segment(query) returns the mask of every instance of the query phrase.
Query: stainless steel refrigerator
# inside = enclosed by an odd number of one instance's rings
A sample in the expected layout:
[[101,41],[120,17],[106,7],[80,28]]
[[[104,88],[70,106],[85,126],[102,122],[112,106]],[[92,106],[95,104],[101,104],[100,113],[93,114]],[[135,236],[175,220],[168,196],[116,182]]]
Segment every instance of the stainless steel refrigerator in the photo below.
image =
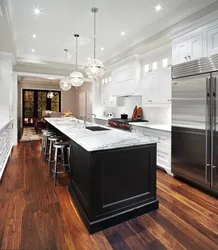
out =
[[172,69],[172,151],[172,171],[175,176],[178,176],[190,181],[205,189],[215,195],[218,195],[218,55],[213,55],[213,56],[200,59],[173,66]]

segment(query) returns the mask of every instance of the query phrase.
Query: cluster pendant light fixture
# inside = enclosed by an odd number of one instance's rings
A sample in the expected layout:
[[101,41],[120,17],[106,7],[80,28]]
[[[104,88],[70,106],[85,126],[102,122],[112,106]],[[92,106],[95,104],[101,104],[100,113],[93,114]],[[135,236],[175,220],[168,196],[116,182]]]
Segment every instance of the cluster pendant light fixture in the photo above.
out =
[[79,35],[77,34],[74,35],[76,39],[76,71],[71,73],[69,77],[69,81],[72,86],[76,87],[76,88],[81,86],[82,85],[84,81],[84,77],[82,73],[78,71],[78,41]]
[[[47,94],[47,98],[52,99],[54,97],[54,93],[50,90]],[[50,86],[51,84],[51,79],[50,81]]]
[[[69,79],[66,75],[65,78],[60,81],[60,87],[63,91],[67,91],[71,89],[71,82],[70,84]],[[68,50],[66,49],[64,49],[65,63],[66,65],[67,63],[67,56]]]
[[88,63],[84,70],[88,77],[94,79],[99,79],[104,75],[104,71],[105,71],[103,63],[100,60],[96,59],[96,15],[98,11],[98,8],[94,7],[91,10],[92,13],[94,13],[94,58],[88,61]]

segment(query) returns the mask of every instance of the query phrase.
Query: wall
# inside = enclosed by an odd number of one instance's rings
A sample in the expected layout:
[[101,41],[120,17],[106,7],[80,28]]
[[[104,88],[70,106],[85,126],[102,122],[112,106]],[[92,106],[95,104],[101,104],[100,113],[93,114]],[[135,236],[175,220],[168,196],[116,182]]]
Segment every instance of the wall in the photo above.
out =
[[[61,91],[61,111],[63,111],[67,109],[71,110],[71,111],[74,117],[81,118],[87,113],[92,113],[92,83],[85,82],[81,87],[77,88],[77,89],[73,87],[68,91]],[[18,86],[18,116],[20,119],[20,127],[22,127],[22,90],[25,89],[29,89],[56,90],[60,90],[59,83],[59,81],[54,81],[50,84],[48,80],[47,82],[43,79],[37,78],[34,80],[30,78],[31,79],[24,80],[20,80]]]
[[0,53],[0,117],[1,123],[5,123],[9,121],[12,118],[14,118],[13,123],[13,144],[17,144],[17,78],[16,74],[13,74],[12,70],[13,66],[14,58],[11,54],[5,53]]
[[76,105],[77,103],[76,117],[80,118],[84,117],[85,114],[91,114],[92,112],[92,101],[93,97],[92,92],[92,87],[93,89],[92,83],[88,82],[85,82],[82,86],[76,89]]
[[[18,116],[20,119],[20,127],[22,127],[22,90],[25,89],[30,89],[53,90],[60,90],[60,88],[56,81],[52,84],[48,83],[40,83],[40,80],[36,80],[35,82],[33,81],[19,81],[18,88]],[[71,110],[72,114],[75,116],[77,115],[77,111],[76,94],[76,90],[75,88],[71,88],[69,91],[65,92],[66,91],[61,91],[61,111],[63,111],[67,109]]]

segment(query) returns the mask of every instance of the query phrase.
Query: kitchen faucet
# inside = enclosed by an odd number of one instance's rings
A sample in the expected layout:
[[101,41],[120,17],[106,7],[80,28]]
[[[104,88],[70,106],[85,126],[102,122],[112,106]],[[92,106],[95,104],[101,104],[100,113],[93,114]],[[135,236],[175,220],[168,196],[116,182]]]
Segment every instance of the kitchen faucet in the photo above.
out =
[[84,126],[86,126],[86,120],[88,116],[93,116],[95,119],[96,115],[92,113],[93,114],[85,114],[84,119]]

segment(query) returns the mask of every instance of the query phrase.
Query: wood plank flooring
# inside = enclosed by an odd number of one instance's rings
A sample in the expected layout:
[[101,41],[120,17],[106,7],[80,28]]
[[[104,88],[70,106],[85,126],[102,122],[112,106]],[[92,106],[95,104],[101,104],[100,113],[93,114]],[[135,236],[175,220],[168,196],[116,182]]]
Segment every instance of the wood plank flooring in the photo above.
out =
[[123,223],[100,232],[93,235],[89,235],[79,216],[69,195],[67,189],[68,179],[61,178],[61,185],[54,188],[47,167],[41,159],[40,142],[36,141],[31,142],[23,142],[13,149],[13,152],[8,164],[0,185],[0,249],[64,249],[62,250],[73,249],[85,250],[124,249],[144,250],[151,249],[157,250],[167,249],[178,250],[183,249],[199,250],[204,249],[213,250],[218,249],[218,200],[194,188],[171,177],[158,169],[157,176],[157,192],[160,203],[160,207],[158,210]]

